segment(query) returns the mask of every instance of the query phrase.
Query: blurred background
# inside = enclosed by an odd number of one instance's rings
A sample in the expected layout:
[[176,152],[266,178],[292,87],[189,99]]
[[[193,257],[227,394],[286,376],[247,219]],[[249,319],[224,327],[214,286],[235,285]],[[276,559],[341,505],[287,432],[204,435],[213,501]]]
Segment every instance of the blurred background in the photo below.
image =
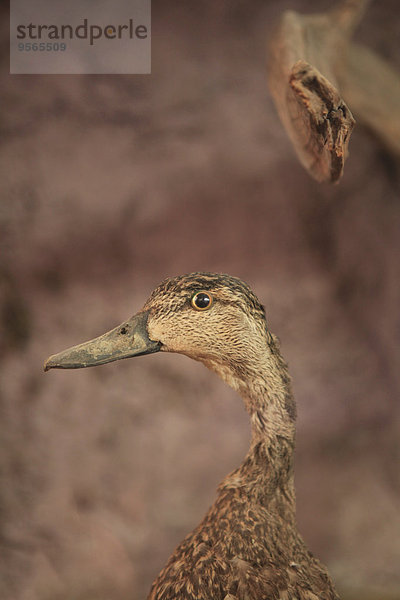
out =
[[[152,74],[148,76],[8,76],[7,14],[3,13],[0,238],[0,599],[5,600],[141,600],[178,542],[201,520],[221,479],[241,462],[249,443],[248,419],[239,397],[201,365],[181,356],[155,355],[86,370],[42,372],[42,361],[50,354],[105,332],[138,310],[154,287],[165,277],[200,270],[230,273],[247,281],[265,305],[270,327],[279,337],[293,377],[299,412],[296,465],[299,528],[311,549],[328,566],[344,599],[400,599],[399,362],[400,246],[399,163],[361,126],[354,130],[344,176],[337,186],[317,184],[299,165],[267,92],[265,48],[273,23],[285,7],[307,12],[327,9],[332,2],[315,0],[190,2],[152,0]],[[373,2],[355,37],[389,59],[400,70],[400,9],[397,1]]]

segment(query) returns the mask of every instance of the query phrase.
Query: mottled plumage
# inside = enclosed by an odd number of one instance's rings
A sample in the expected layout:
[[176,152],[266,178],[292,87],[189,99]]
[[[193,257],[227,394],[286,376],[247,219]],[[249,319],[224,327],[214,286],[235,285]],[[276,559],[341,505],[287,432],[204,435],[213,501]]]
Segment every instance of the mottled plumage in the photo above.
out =
[[[148,599],[154,600],[339,600],[327,571],[305,546],[296,526],[293,463],[296,412],[287,367],[281,355],[276,337],[268,331],[264,309],[246,284],[234,277],[204,273],[195,273],[165,280],[152,294],[138,315],[102,337],[50,358],[46,367],[74,368],[156,351],[178,352],[200,361],[217,373],[241,395],[250,416],[252,435],[250,449],[242,464],[225,478],[218,488],[217,499],[197,528],[182,541],[154,582]],[[194,295],[201,290],[211,295],[212,303],[209,309],[197,311],[191,302]]]

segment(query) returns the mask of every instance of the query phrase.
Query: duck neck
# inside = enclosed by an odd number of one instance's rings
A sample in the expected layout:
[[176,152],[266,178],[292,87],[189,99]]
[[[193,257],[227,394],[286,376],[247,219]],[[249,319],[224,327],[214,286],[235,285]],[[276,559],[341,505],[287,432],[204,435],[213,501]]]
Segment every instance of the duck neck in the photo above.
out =
[[251,447],[261,444],[266,447],[278,447],[282,444],[294,448],[295,436],[296,407],[292,390],[291,381],[286,363],[280,353],[277,339],[269,343],[269,351],[261,360],[257,368],[250,368],[245,376],[237,380],[237,388],[244,401],[247,410],[250,416],[252,438]]
[[293,460],[295,437],[296,408],[291,387],[291,382],[286,363],[280,353],[278,340],[273,335],[268,341],[268,351],[262,356],[257,364],[254,362],[250,365],[213,367],[228,384],[240,393],[250,416],[251,428],[251,446],[242,466],[225,480],[224,487],[237,487],[241,485],[263,491],[270,498],[280,492],[287,496],[288,501],[294,505],[293,478]]

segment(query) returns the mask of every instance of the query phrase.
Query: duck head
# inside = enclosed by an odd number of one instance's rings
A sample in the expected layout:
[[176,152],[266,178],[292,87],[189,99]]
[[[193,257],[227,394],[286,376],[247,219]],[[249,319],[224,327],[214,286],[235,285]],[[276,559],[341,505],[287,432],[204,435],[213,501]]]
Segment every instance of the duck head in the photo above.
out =
[[248,369],[256,371],[259,367],[260,357],[265,356],[273,337],[267,332],[264,309],[247,285],[235,277],[205,273],[194,273],[165,280],[154,291],[141,310],[131,318],[110,331],[99,337],[61,352],[48,358],[44,366],[46,371],[52,368],[72,369],[99,365],[121,359],[162,351],[180,353],[202,362],[217,372],[226,380],[230,379],[228,373],[238,372]]

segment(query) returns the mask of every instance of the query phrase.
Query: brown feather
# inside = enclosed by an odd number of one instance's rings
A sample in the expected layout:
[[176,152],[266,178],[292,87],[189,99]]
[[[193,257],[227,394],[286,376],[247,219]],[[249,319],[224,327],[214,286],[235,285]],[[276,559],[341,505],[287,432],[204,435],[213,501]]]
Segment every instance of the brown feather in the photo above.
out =
[[[245,283],[234,277],[204,273],[195,273],[164,281],[152,294],[144,308],[149,311],[148,330],[150,339],[161,342],[162,350],[182,353],[202,362],[221,376],[227,383],[240,392],[250,416],[252,431],[251,447],[241,466],[226,477],[219,487],[216,500],[200,524],[177,548],[153,584],[148,600],[339,600],[326,569],[308,550],[297,529],[295,517],[295,498],[293,480],[293,460],[296,410],[286,363],[282,358],[277,339],[268,330],[263,307]],[[197,312],[190,305],[190,299],[197,291],[209,291],[215,300],[209,311]]]

